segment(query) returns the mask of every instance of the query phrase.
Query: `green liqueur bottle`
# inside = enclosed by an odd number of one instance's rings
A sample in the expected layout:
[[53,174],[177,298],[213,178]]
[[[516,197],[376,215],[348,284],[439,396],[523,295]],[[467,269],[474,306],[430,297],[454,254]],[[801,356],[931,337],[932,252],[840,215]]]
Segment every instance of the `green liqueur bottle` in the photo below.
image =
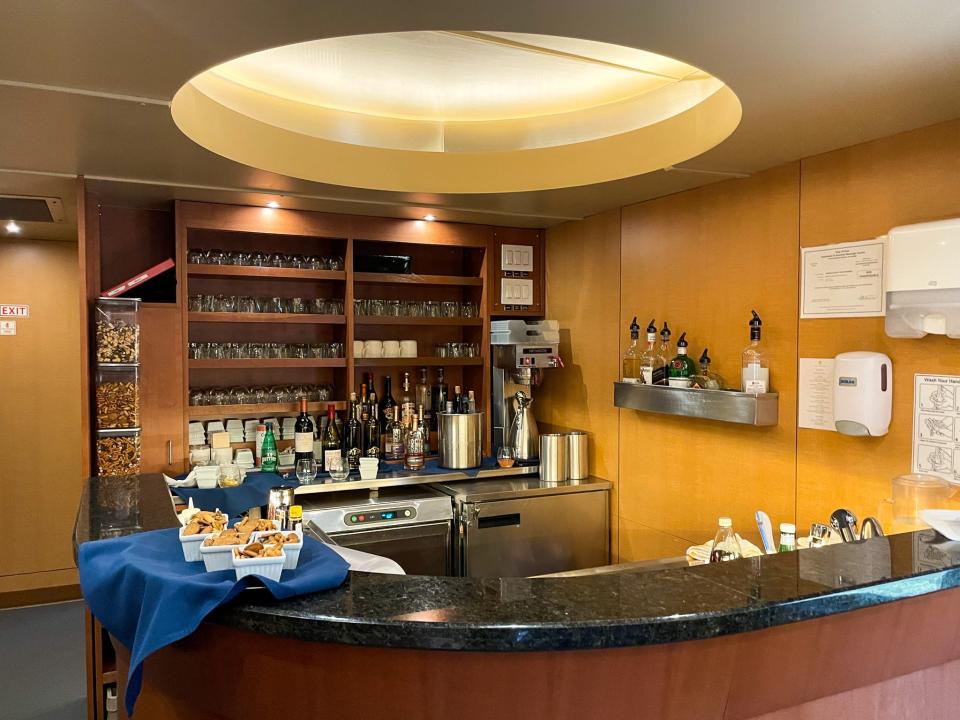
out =
[[276,440],[273,431],[273,423],[267,422],[266,428],[261,447],[261,468],[263,472],[276,472],[278,464],[278,454]]
[[693,382],[693,377],[697,371],[695,363],[687,354],[687,343],[684,332],[680,337],[677,344],[677,355],[671,360],[668,370],[668,383],[670,387],[690,388]]
[[671,332],[666,321],[664,321],[663,326],[660,332],[661,342],[660,346],[657,348],[656,353],[660,361],[653,368],[652,373],[653,385],[668,385],[668,368],[671,356],[670,349],[670,342]]

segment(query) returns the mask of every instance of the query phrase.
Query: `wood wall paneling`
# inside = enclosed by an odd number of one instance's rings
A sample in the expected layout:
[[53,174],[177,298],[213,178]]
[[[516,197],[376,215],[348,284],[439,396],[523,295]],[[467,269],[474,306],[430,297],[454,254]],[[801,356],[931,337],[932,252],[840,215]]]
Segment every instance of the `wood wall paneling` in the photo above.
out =
[[[918,339],[896,339],[885,336],[883,318],[810,319],[800,321],[799,350],[800,357],[831,357],[845,351],[864,350],[887,353],[893,363],[893,415],[888,435],[877,438],[855,438],[824,431],[800,430],[797,453],[798,479],[798,514],[801,525],[824,520],[836,507],[848,507],[860,517],[879,514],[889,529],[889,506],[882,501],[890,496],[890,479],[911,469],[911,450],[914,374],[919,372],[960,375],[960,342],[939,335]],[[878,237],[894,226],[960,216],[960,119],[835,151],[802,161],[800,245],[805,247]]]
[[172,476],[183,471],[183,461],[187,454],[183,438],[185,410],[183,393],[170,385],[182,376],[183,349],[182,326],[179,306],[173,304],[143,303],[140,312],[140,372],[142,473],[162,472]]
[[[799,219],[799,164],[794,163],[741,180],[725,182],[624,208],[622,221],[620,351],[628,341],[627,327],[635,314],[643,325],[651,318],[670,323],[673,345],[685,330],[691,356],[697,358],[706,346],[716,369],[729,385],[738,386],[741,350],[749,343],[748,322],[753,307],[763,316],[764,341],[770,356],[772,387],[780,393],[780,421],[776,427],[760,428],[621,410],[620,418],[620,517],[692,543],[705,542],[713,537],[718,515],[730,515],[740,533],[756,542],[754,511],[761,507],[779,521],[795,518],[795,467],[793,457],[796,439],[797,230]],[[659,543],[648,551],[638,544],[631,559],[656,558]]]
[[543,385],[536,394],[533,409],[542,431],[550,428],[587,430],[590,434],[590,473],[614,483],[611,495],[611,546],[614,559],[619,557],[617,537],[618,519],[618,412],[612,403],[612,379],[617,375],[620,362],[617,341],[620,295],[617,269],[620,261],[620,211],[616,209],[582,220],[547,230],[546,277],[546,316],[559,322],[561,333],[560,353],[566,367],[545,372]]

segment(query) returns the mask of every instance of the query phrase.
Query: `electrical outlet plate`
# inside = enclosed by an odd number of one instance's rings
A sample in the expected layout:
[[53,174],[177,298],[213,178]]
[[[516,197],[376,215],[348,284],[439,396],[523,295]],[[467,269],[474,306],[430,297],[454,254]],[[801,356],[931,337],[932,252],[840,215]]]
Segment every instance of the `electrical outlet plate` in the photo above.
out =
[[502,244],[501,269],[505,272],[532,272],[534,269],[534,250],[533,246]]

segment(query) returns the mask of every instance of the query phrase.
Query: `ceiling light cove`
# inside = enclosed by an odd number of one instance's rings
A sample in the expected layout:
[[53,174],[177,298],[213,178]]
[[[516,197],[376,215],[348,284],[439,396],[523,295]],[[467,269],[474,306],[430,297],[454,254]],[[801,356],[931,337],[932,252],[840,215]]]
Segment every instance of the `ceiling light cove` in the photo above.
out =
[[450,193],[513,192],[575,186],[613,180],[659,170],[705,152],[727,138],[740,122],[741,106],[735,94],[720,80],[687,63],[638,49],[587,40],[519,33],[426,31],[351,36],[317,40],[263,51],[223,63],[193,78],[179,90],[170,105],[174,121],[187,136],[211,151],[250,166],[308,180],[354,187],[413,192]]

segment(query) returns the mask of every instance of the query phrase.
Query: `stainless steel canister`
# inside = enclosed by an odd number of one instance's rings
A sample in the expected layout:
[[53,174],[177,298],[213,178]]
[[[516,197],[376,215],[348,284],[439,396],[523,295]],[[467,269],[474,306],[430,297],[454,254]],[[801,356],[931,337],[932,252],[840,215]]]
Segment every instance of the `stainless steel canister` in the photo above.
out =
[[438,446],[440,467],[451,469],[466,469],[480,467],[482,462],[482,435],[484,423],[484,412],[475,413],[439,413],[438,418]]
[[589,478],[588,445],[588,436],[586,432],[580,431],[572,431],[567,433],[568,445],[568,466],[567,479],[572,480],[583,480]]
[[567,464],[568,458],[568,440],[566,434],[552,433],[540,435],[540,476],[543,483],[554,484],[566,481],[568,472]]
[[281,529],[285,529],[286,521],[290,507],[296,504],[294,488],[290,486],[275,486],[270,489],[268,499],[267,519],[280,521]]

